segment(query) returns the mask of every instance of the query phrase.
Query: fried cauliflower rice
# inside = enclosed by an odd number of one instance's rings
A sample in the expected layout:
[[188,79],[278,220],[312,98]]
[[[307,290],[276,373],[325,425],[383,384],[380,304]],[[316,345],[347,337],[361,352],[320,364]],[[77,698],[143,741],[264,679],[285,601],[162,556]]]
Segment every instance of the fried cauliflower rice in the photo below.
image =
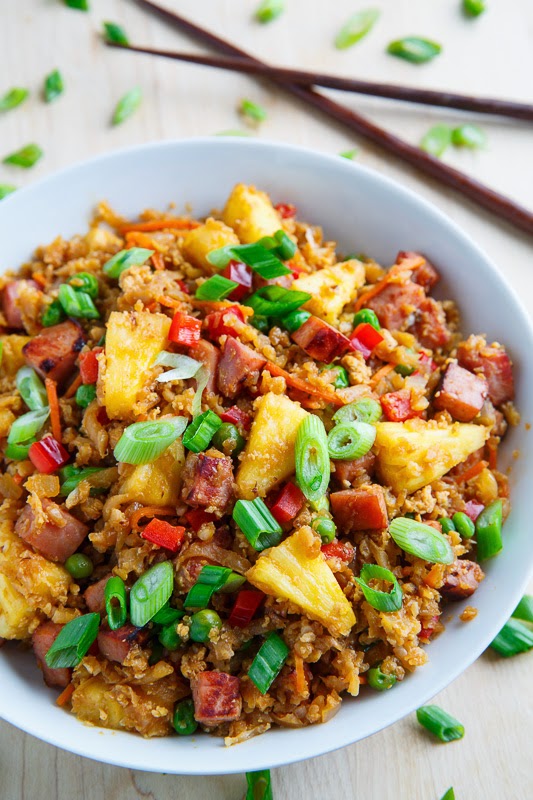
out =
[[[445,629],[441,619],[448,603],[472,596],[485,575],[478,561],[499,549],[480,540],[509,510],[508,479],[497,468],[498,448],[509,424],[517,424],[511,362],[502,344],[462,333],[455,301],[430,296],[440,274],[420,253],[401,252],[388,270],[366,256],[341,255],[318,227],[297,220],[295,207],[273,201],[254,187],[238,184],[221,212],[201,221],[149,210],[135,223],[119,217],[102,202],[86,235],[45,245],[15,273],[2,276],[0,430],[3,458],[0,480],[0,643],[30,645],[47,685],[62,690],[58,702],[86,723],[153,736],[193,733],[197,727],[234,745],[275,726],[296,728],[329,720],[339,708],[344,695],[390,688],[428,660],[424,645]],[[425,556],[404,538],[429,542]],[[468,607],[461,618],[473,619],[476,608]],[[404,539],[394,533],[401,518]]]

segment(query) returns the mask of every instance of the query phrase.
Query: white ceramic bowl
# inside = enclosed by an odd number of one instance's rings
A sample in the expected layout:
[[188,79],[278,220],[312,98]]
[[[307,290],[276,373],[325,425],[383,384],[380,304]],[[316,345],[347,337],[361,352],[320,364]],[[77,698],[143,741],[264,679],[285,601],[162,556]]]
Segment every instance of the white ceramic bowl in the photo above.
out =
[[[515,363],[518,405],[524,421],[533,419],[533,332],[528,318],[495,266],[455,224],[431,205],[385,177],[339,157],[267,142],[211,138],[194,140],[156,143],[110,154],[67,169],[5,199],[0,204],[0,269],[16,268],[39,243],[85,231],[89,215],[98,200],[106,198],[120,213],[134,217],[145,207],[164,208],[173,200],[181,211],[187,203],[199,216],[221,206],[235,182],[253,183],[271,193],[274,200],[296,203],[300,218],[322,225],[327,238],[337,240],[343,252],[367,252],[384,264],[391,264],[398,249],[423,251],[442,270],[441,296],[457,299],[462,313],[464,332],[484,332],[507,345]],[[458,621],[459,603],[445,633],[427,648],[431,661],[388,693],[366,693],[357,700],[345,699],[339,712],[329,723],[297,730],[275,730],[237,746],[226,749],[220,739],[204,735],[145,740],[137,736],[85,726],[55,704],[56,692],[45,687],[32,655],[11,647],[0,650],[0,717],[39,738],[80,755],[116,765],[157,772],[185,774],[222,774],[277,766],[325,753],[359,740],[397,721],[440,691],[480,655],[510,615],[523,591],[533,560],[530,495],[533,482],[533,460],[523,456],[512,475],[512,513],[504,528],[504,551],[485,566],[487,576],[474,597],[479,616],[467,625]],[[524,425],[507,434],[502,462],[510,463],[512,450],[524,447]]]

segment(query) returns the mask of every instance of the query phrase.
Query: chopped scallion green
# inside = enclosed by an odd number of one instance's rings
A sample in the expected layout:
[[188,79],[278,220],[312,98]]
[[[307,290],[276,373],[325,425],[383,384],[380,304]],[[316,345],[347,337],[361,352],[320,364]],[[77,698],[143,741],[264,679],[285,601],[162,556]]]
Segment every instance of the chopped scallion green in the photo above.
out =
[[3,158],[3,163],[21,167],[27,169],[35,165],[39,159],[43,156],[43,152],[39,146],[35,144],[29,144],[19,150]]
[[376,437],[376,430],[375,426],[367,423],[355,422],[344,422],[336,425],[329,433],[327,438],[328,444],[328,451],[331,458],[341,460],[352,460],[357,459],[369,452],[373,445]]
[[420,148],[429,154],[439,158],[449,146],[452,140],[452,131],[449,125],[441,124],[437,124],[429,129],[420,142]]
[[127,599],[124,581],[119,576],[112,576],[106,583],[104,591],[105,605],[108,623],[111,630],[116,630],[122,627],[126,623],[127,617]]
[[430,61],[440,53],[442,49],[441,45],[433,41],[420,37],[410,36],[391,42],[387,48],[387,52],[410,62],[418,64]]
[[284,665],[289,653],[289,648],[283,640],[275,631],[269,634],[260,648],[248,671],[249,677],[262,694],[266,693]]
[[64,0],[65,5],[71,8],[84,11],[89,11],[89,5],[88,0]]
[[190,424],[183,438],[183,445],[189,450],[196,453],[204,451],[209,445],[214,435],[223,423],[219,416],[209,409],[197,416]]
[[472,124],[464,124],[453,129],[451,133],[451,140],[454,146],[461,147],[466,147],[472,149],[476,149],[484,147],[487,142],[487,137],[483,130],[477,126]]
[[238,500],[234,507],[232,515],[233,519],[254,549],[260,551],[279,544],[282,534],[282,529],[262,499],[257,498],[253,500]]
[[8,444],[20,445],[27,442],[39,433],[50,414],[50,408],[47,406],[26,413],[16,419],[11,425],[7,439]]
[[65,624],[44,657],[47,665],[51,669],[76,667],[83,658],[97,637],[101,616],[97,613],[90,613],[78,617]]
[[79,291],[69,284],[62,284],[59,288],[58,299],[67,316],[85,319],[95,319],[101,317],[90,295],[83,291]]
[[212,301],[219,301],[224,299],[230,295],[239,284],[220,275],[213,275],[200,285],[196,291],[195,296],[198,299]]
[[269,285],[259,289],[244,301],[245,304],[253,309],[256,315],[268,317],[273,317],[282,318],[298,308],[312,298],[309,293],[286,289],[277,285]]
[[174,585],[174,570],[171,561],[165,561],[154,565],[137,580],[130,591],[130,616],[132,624],[138,627],[142,627],[150,621],[165,605],[171,596]]
[[62,94],[64,90],[64,82],[61,73],[56,69],[55,69],[45,77],[43,94],[45,102],[50,103]]
[[127,249],[121,250],[109,259],[103,266],[103,272],[111,278],[119,278],[123,271],[133,266],[139,266],[145,263],[155,251],[143,248],[138,248],[135,247]]
[[112,125],[117,125],[122,123],[134,113],[140,105],[142,100],[142,93],[140,87],[135,87],[121,97],[116,106],[112,118]]
[[470,17],[476,17],[482,14],[486,9],[486,4],[485,0],[463,0],[463,10],[466,15]]
[[10,194],[16,191],[16,186],[8,184],[0,184],[0,200],[4,199],[6,197]]
[[45,408],[48,404],[47,394],[43,383],[35,371],[31,367],[24,366],[19,369],[16,375],[16,386],[22,398],[28,407],[33,411]]
[[262,1],[257,8],[255,14],[257,21],[263,24],[271,22],[281,15],[285,9],[285,0],[262,0]]
[[465,730],[463,725],[452,716],[436,705],[427,705],[419,708],[416,713],[418,722],[431,733],[443,742],[448,742],[463,738]]
[[[402,606],[403,592],[394,574],[389,570],[383,567],[372,564],[364,564],[361,570],[359,577],[355,579],[356,583],[360,586],[367,602],[372,606],[382,612],[390,612],[399,610]],[[388,592],[375,589],[370,586],[368,582],[373,579],[382,580],[392,584],[392,589]]]
[[103,22],[105,40],[109,42],[125,46],[129,46],[130,43],[127,35],[123,27],[117,23],[109,22]]
[[25,88],[14,87],[5,94],[4,96],[0,97],[0,112],[4,112],[13,109],[25,101],[29,94],[29,90]]
[[243,98],[239,106],[239,111],[242,116],[254,123],[259,123],[265,121],[267,117],[267,112],[262,106],[248,99]]
[[297,483],[308,500],[315,501],[326,494],[330,476],[330,463],[328,449],[328,440],[324,425],[321,419],[313,414],[309,414],[301,422],[297,432],[295,444],[295,468]]
[[370,9],[361,10],[350,17],[340,30],[335,39],[335,47],[338,49],[346,49],[353,46],[368,34],[380,16],[380,11],[374,7]]
[[455,556],[452,548],[445,536],[429,525],[404,517],[394,519],[390,524],[389,531],[391,536],[395,542],[402,550],[425,560],[431,563],[450,564],[454,562]]
[[499,653],[502,657],[511,657],[521,653],[528,652],[533,648],[533,631],[525,624],[517,619],[511,618],[503,627],[492,642],[490,646]]
[[362,398],[339,408],[332,418],[336,424],[356,421],[364,423],[372,424],[378,421],[382,414],[382,409],[379,402],[371,398]]
[[512,615],[514,617],[528,622],[533,623],[533,595],[524,595],[518,604],[515,610]]
[[263,770],[255,772],[246,772],[247,788],[247,792],[244,800],[273,800],[273,795],[271,785],[271,779],[270,770]]
[[358,153],[358,149],[356,148],[352,148],[354,149],[347,150],[340,153],[339,152],[339,156],[348,160],[353,160],[357,157]]
[[132,464],[145,464],[154,462],[183,432],[187,428],[187,418],[177,416],[145,422],[133,423],[125,429],[114,450],[114,455],[117,461]]

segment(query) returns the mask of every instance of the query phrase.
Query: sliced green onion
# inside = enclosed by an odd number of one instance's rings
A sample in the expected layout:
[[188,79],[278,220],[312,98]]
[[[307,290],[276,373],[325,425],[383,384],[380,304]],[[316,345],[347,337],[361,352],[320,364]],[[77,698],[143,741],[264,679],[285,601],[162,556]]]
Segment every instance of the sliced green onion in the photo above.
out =
[[470,124],[464,124],[455,128],[454,128],[451,134],[451,140],[454,146],[465,147],[472,149],[482,148],[486,145],[487,141],[486,133],[476,125]]
[[325,511],[329,511],[330,505],[328,496],[325,494],[315,500],[308,501],[312,510],[319,513]]
[[96,384],[83,384],[76,389],[75,400],[77,405],[83,408],[87,408],[96,398],[97,394]]
[[194,418],[200,415],[201,411],[203,392],[209,382],[210,376],[210,372],[205,366],[201,366],[198,371],[195,377],[196,379],[196,389],[191,408],[192,414]]
[[284,316],[280,321],[281,325],[287,329],[291,333],[299,329],[311,316],[310,312],[301,309],[297,309]]
[[13,185],[7,184],[0,184],[0,200],[4,199],[6,197],[10,194],[16,191],[17,187]]
[[29,94],[29,90],[25,88],[14,87],[5,94],[4,96],[0,97],[0,112],[4,112],[13,109],[25,101]]
[[475,523],[463,512],[455,512],[452,517],[452,521],[456,531],[465,539],[469,539],[473,537],[475,533]]
[[16,375],[16,386],[22,398],[28,407],[33,411],[45,408],[48,404],[47,394],[43,383],[34,370],[30,367],[24,366],[19,369]]
[[171,561],[166,561],[154,565],[137,580],[131,589],[130,596],[130,616],[132,624],[138,627],[142,627],[150,621],[167,602],[172,594],[174,583],[174,571]]
[[307,293],[288,289],[275,285],[269,285],[259,289],[246,299],[245,304],[253,309],[257,315],[271,317],[282,317],[297,309],[306,302],[311,299],[311,295]]
[[327,437],[328,445],[328,451],[331,458],[343,460],[351,460],[359,458],[369,452],[373,445],[376,437],[376,427],[367,423],[352,422],[338,424],[331,430]]
[[19,461],[27,459],[28,457],[30,446],[37,441],[34,437],[27,442],[20,444],[8,444],[4,452],[5,457],[10,460]]
[[60,491],[60,496],[67,496],[84,480],[95,474],[103,471],[103,468],[95,467],[78,468],[70,465],[60,470],[60,476],[63,480]]
[[30,144],[3,158],[3,163],[18,166],[24,168],[31,168],[43,156],[43,152],[39,146],[35,144]]
[[261,646],[248,671],[248,675],[254,684],[262,694],[266,693],[284,665],[289,653],[289,648],[283,640],[276,632],[270,633]]
[[224,299],[230,295],[239,284],[220,275],[213,275],[200,285],[197,289],[195,295],[197,299],[212,301],[219,301]]
[[191,698],[187,698],[177,703],[174,713],[173,720],[173,726],[175,731],[180,735],[193,735],[199,726],[195,719],[194,714],[194,704]]
[[325,517],[317,517],[312,523],[312,528],[320,535],[323,545],[333,541],[336,535],[336,525],[332,519]]
[[50,415],[50,411],[49,406],[28,412],[18,418],[12,423],[7,439],[8,444],[12,444],[19,445],[31,439],[37,435]]
[[348,160],[353,160],[357,157],[358,153],[358,149],[357,148],[353,148],[353,149],[345,151],[339,153],[339,156]]
[[164,627],[159,631],[158,638],[159,642],[170,652],[177,650],[183,642],[177,631],[175,622]]
[[232,518],[241,530],[252,547],[257,551],[261,551],[267,548],[275,546],[281,541],[282,529],[262,499],[257,498],[253,500],[238,500],[233,509]]
[[145,464],[154,462],[183,432],[187,425],[187,419],[183,417],[168,418],[145,422],[134,423],[125,429],[114,450],[114,454],[117,461],[132,464]]
[[226,579],[224,583],[218,591],[224,594],[230,594],[235,592],[239,590],[246,581],[245,577],[235,572],[231,572],[231,573]]
[[441,524],[442,532],[446,534],[456,530],[453,521],[447,517],[438,519],[437,521]]
[[335,424],[352,422],[356,421],[362,423],[372,424],[376,422],[381,418],[382,410],[380,403],[374,399],[365,397],[341,407],[335,413],[332,418]]
[[239,106],[239,111],[241,115],[255,123],[259,123],[265,121],[267,118],[267,112],[262,106],[248,99],[242,99],[242,100]]
[[222,626],[222,621],[218,613],[210,609],[203,609],[192,615],[189,631],[189,635],[192,641],[199,642],[205,642],[209,641],[211,632],[216,629],[219,630]]
[[91,297],[83,291],[78,291],[68,284],[62,284],[59,288],[58,299],[67,316],[85,319],[95,319],[101,317],[95,306]]
[[144,264],[155,251],[143,248],[134,248],[122,250],[117,253],[104,264],[103,268],[103,272],[111,278],[119,278],[123,271],[133,266],[138,266]]
[[152,619],[152,622],[159,625],[167,626],[171,624],[175,624],[184,617],[184,612],[169,606],[169,604],[167,604],[157,612]]
[[364,308],[366,309],[362,309],[355,314],[353,322],[354,327],[356,327],[360,324],[366,323],[371,325],[375,330],[380,331],[381,327],[378,318],[376,314],[373,310]]
[[247,792],[244,800],[273,800],[273,795],[271,785],[271,779],[270,770],[263,770],[255,772],[246,772],[247,788]]
[[188,449],[196,453],[204,451],[209,445],[214,435],[223,423],[219,416],[209,409],[198,416],[192,421],[183,437],[183,445]]
[[477,545],[477,556],[479,561],[485,560],[494,556],[501,551],[503,547],[502,536],[502,501],[498,499],[485,508],[479,515],[476,520],[475,525]]
[[411,375],[416,371],[414,367],[402,364],[395,365],[394,371],[399,374],[403,377],[407,377]]
[[448,742],[463,738],[465,730],[463,725],[452,716],[436,705],[427,705],[419,708],[416,713],[418,722],[431,733],[443,742]]
[[453,787],[450,787],[441,799],[442,800],[455,800],[455,795]]
[[89,11],[89,5],[88,0],[64,0],[65,5],[71,8],[84,11]]
[[380,11],[374,7],[370,9],[362,10],[354,14],[350,18],[343,26],[335,38],[335,47],[338,49],[346,49],[353,46],[368,34],[380,16]]
[[54,70],[45,77],[44,86],[44,96],[45,102],[50,103],[62,94],[64,90],[64,85],[61,73],[57,69]]
[[297,483],[308,500],[317,500],[326,493],[330,477],[330,464],[328,450],[328,440],[323,422],[316,415],[308,414],[302,421],[298,429],[295,444],[295,468]]
[[291,259],[297,251],[297,246],[283,229],[280,229],[271,236],[263,237],[257,244],[263,246],[269,250],[273,251],[280,259],[285,260]]
[[350,386],[349,380],[349,376],[347,370],[343,367],[339,365],[329,364],[321,369],[321,372],[329,371],[335,373],[335,377],[333,381],[334,388],[344,388]]
[[64,564],[65,568],[73,578],[77,580],[87,578],[93,573],[94,567],[93,563],[89,557],[81,553],[76,553],[67,558]]
[[452,548],[445,536],[429,525],[404,517],[393,519],[389,527],[390,534],[397,545],[404,551],[431,563],[450,564],[454,562],[455,556]]
[[[171,379],[188,379],[194,377],[201,366],[201,362],[184,355],[163,351],[159,353],[154,362],[154,366],[158,365],[166,367],[173,367],[172,372],[177,374]],[[163,375],[156,379],[160,382],[164,382]],[[166,373],[167,376],[171,373]],[[167,377],[165,380],[169,380]]]
[[112,125],[117,125],[122,123],[134,113],[140,105],[142,100],[142,93],[140,87],[135,87],[121,97],[116,106],[112,118]]
[[291,258],[296,251],[296,247],[290,238],[283,231],[279,231],[272,237],[265,237],[256,243],[239,245],[227,245],[210,252],[207,257],[208,262],[219,268],[224,268],[232,259],[240,261],[251,267],[258,274],[266,280],[285,275],[290,274],[291,270],[282,263],[278,258]]
[[76,290],[84,293],[90,296],[93,300],[97,298],[99,293],[99,287],[97,278],[94,274],[86,272],[80,272],[72,276],[68,281],[69,285]]
[[522,622],[515,619],[511,618],[503,627],[492,642],[490,646],[499,653],[502,657],[511,657],[521,653],[527,652],[533,649],[533,631]]
[[518,604],[515,610],[512,615],[514,617],[528,622],[533,623],[533,595],[524,595]]
[[54,300],[47,306],[42,315],[41,321],[44,327],[50,327],[55,325],[64,320],[66,316],[62,306],[61,305],[58,300]]
[[391,42],[386,49],[388,53],[404,59],[412,63],[418,64],[428,62],[438,55],[442,50],[441,45],[433,41],[420,37],[411,36]]
[[[365,564],[361,569],[359,577],[355,579],[356,583],[360,586],[367,602],[373,607],[382,612],[391,612],[399,610],[402,606],[403,592],[394,574],[389,570],[383,567],[372,564]],[[373,579],[383,580],[393,584],[393,588],[388,592],[377,590],[368,585],[368,581]]]
[[463,0],[463,9],[466,15],[472,17],[476,17],[483,13],[486,9],[486,5],[485,0]]
[[396,676],[382,672],[379,665],[368,670],[366,674],[367,682],[370,687],[376,690],[381,691],[390,689],[396,684],[397,680]]
[[262,0],[255,12],[255,16],[258,22],[263,24],[271,22],[281,15],[285,9],[285,4],[284,0]]
[[448,125],[442,124],[437,124],[429,129],[420,141],[420,148],[431,155],[436,157],[440,157],[450,145],[452,140],[452,130]]
[[214,592],[218,591],[225,583],[232,573],[231,569],[219,566],[207,565],[202,568],[195,584],[190,589],[184,602],[184,608],[204,609],[208,605]]
[[249,323],[258,330],[268,335],[270,329],[273,325],[267,316],[259,316],[255,314],[249,319]]
[[115,630],[120,628],[125,625],[127,618],[127,603],[126,590],[124,582],[119,576],[113,576],[107,581],[104,591],[105,605],[108,623],[111,630]]
[[46,665],[52,669],[61,668],[69,668],[77,666],[83,658],[97,637],[101,616],[97,613],[90,613],[74,618],[63,627],[45,656]]
[[129,46],[130,43],[127,35],[123,27],[117,23],[109,22],[103,22],[104,34],[106,41],[124,46]]

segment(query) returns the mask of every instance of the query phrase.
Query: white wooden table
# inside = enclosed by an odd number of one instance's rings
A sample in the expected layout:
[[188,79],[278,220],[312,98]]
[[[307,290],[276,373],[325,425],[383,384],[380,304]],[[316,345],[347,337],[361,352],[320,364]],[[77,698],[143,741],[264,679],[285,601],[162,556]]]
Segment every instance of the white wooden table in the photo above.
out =
[[[532,241],[369,146],[265,86],[247,78],[105,49],[96,36],[104,19],[123,23],[133,42],[192,50],[198,47],[142,12],[128,0],[91,0],[91,14],[70,10],[59,0],[0,0],[0,94],[14,85],[32,88],[31,100],[0,118],[0,157],[34,140],[46,153],[35,169],[25,171],[0,165],[0,183],[25,184],[76,161],[112,149],[156,139],[204,135],[242,127],[234,108],[244,96],[265,104],[270,114],[258,136],[310,146],[332,154],[358,146],[360,162],[382,171],[417,191],[451,215],[495,260],[532,312]],[[270,26],[260,26],[251,19],[257,0],[166,0],[170,6],[270,61],[378,79],[530,101],[533,70],[533,5],[530,0],[490,1],[487,13],[476,20],[464,20],[456,0],[374,0],[370,3],[347,1],[287,0],[287,13]],[[531,673],[532,655],[505,661],[487,653],[435,700],[462,720],[466,728],[465,740],[442,746],[429,741],[411,716],[385,731],[340,752],[274,771],[275,800],[304,796],[308,800],[438,800],[452,784],[459,800],[529,800],[533,797]],[[0,799],[5,800],[141,800],[242,800],[244,777],[184,778],[136,772],[101,765],[54,749],[0,722]],[[489,143],[483,152],[450,150],[445,159],[533,208],[531,128],[510,121],[484,120]],[[342,99],[415,144],[433,122],[472,119],[466,115],[343,95]],[[388,41],[411,33],[441,41],[444,53],[431,64],[419,67],[392,58],[384,53]],[[382,8],[382,17],[370,36],[351,50],[339,52],[331,44],[336,31],[352,12],[369,4]],[[142,87],[145,102],[139,112],[122,126],[111,129],[109,121],[116,100],[136,84]],[[38,96],[44,75],[57,67],[64,73],[66,92],[57,102],[46,106]]]

